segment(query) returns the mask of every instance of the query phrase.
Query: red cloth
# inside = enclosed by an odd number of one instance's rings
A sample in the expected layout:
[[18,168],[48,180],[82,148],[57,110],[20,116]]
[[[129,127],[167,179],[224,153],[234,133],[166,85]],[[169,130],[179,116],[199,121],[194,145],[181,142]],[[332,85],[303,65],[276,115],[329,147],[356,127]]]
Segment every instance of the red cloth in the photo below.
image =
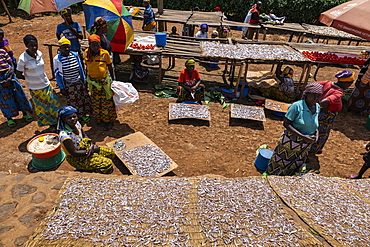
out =
[[320,101],[324,99],[328,99],[330,103],[328,107],[328,110],[332,112],[336,112],[341,110],[342,108],[342,97],[344,94],[342,90],[338,87],[334,85],[332,81],[320,81],[319,84],[323,85],[323,92]]
[[187,70],[185,67],[180,73],[180,75],[178,79],[178,82],[183,83],[187,86],[190,87],[194,87],[192,86],[196,85],[197,80],[201,78],[200,77],[198,70],[196,69],[193,70],[191,77],[190,78]]
[[[250,11],[252,14],[253,16],[253,13],[257,13],[258,19],[259,21],[260,19],[260,14],[259,10],[255,7],[250,10]],[[252,18],[249,20],[249,24],[259,24],[261,23],[257,22]]]

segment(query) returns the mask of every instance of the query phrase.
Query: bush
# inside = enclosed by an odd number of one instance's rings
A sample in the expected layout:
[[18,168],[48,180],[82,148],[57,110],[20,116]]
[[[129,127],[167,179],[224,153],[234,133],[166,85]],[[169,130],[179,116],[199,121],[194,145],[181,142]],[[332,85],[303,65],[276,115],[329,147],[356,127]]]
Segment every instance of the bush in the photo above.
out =
[[[262,0],[263,4],[262,9],[262,13],[267,13],[265,14],[274,13],[277,17],[286,16],[286,22],[290,22],[314,24],[318,24],[318,20],[317,20],[321,13],[340,4],[349,1],[347,0],[290,0],[292,1],[284,0]],[[227,1],[223,0],[196,0],[198,1],[190,0],[181,1],[175,0],[164,0],[164,8],[180,10],[189,10],[197,6],[203,11],[213,11],[216,6],[221,7],[221,10],[227,15],[229,20],[243,22],[246,15],[252,5],[258,1],[230,0]],[[124,0],[124,4],[127,6],[142,6],[142,0]],[[154,7],[157,7],[157,0],[152,0],[150,4]]]

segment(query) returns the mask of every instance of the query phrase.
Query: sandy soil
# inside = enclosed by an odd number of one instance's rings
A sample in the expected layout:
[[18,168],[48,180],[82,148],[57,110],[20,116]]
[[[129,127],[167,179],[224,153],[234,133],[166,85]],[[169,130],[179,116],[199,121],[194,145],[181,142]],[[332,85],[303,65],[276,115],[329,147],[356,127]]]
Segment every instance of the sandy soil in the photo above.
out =
[[[175,99],[155,99],[153,94],[157,76],[157,68],[153,66],[151,70],[150,85],[137,85],[140,96],[138,101],[123,108],[118,114],[118,118],[112,131],[104,132],[102,127],[96,124],[94,120],[84,126],[84,130],[96,143],[101,145],[133,132],[140,131],[153,141],[169,155],[179,166],[173,173],[179,176],[191,176],[207,174],[214,174],[229,177],[235,177],[259,175],[253,164],[256,149],[263,144],[267,144],[273,150],[278,138],[283,130],[282,119],[266,111],[267,122],[263,123],[254,121],[230,120],[229,108],[223,111],[219,104],[212,104],[210,108],[212,120],[208,123],[200,121],[190,120],[174,122],[168,122],[168,104],[175,102]],[[344,176],[357,171],[363,163],[361,153],[365,152],[364,146],[370,139],[370,132],[364,127],[366,122],[367,118],[351,112],[340,112],[323,154],[311,158],[310,165],[319,167],[322,174],[328,176]],[[42,132],[46,132],[46,127],[38,127],[36,121],[26,124],[20,117],[16,118],[17,128],[7,128],[6,120],[1,114],[0,119],[0,171],[11,171],[25,174],[29,173],[31,156],[26,150],[26,146],[29,140]],[[25,35],[31,33],[39,39],[39,49],[44,53],[46,73],[51,77],[47,48],[42,43],[56,43],[55,31],[56,25],[63,20],[59,16],[41,16],[28,20],[14,17],[14,23],[7,24],[2,27],[17,57],[25,50],[22,39]],[[221,85],[221,69],[212,70],[198,65],[202,78],[206,85]],[[127,81],[129,74],[129,67],[128,56],[121,55],[123,63],[117,67],[117,78],[122,81]],[[179,73],[183,66],[183,60],[177,60],[177,66],[171,71],[167,72],[163,83],[174,84]],[[317,80],[334,80],[333,74],[343,68],[337,67],[326,67],[320,70]],[[114,174],[128,173],[122,164],[117,162]],[[288,35],[268,35],[269,40],[288,40]],[[74,171],[72,167],[65,161],[57,169],[62,171]],[[258,65],[252,65],[250,70],[269,70],[270,66]],[[84,24],[84,18],[81,14],[74,16],[74,20]],[[232,37],[241,37],[241,32],[232,31]],[[296,68],[295,80],[299,80],[300,68]],[[7,17],[1,16],[0,23],[7,23]],[[139,29],[141,22],[134,21],[135,28]],[[352,69],[358,72],[358,67]],[[57,91],[63,103],[63,98]],[[253,104],[244,100],[244,103]],[[182,29],[178,24],[178,30]]]

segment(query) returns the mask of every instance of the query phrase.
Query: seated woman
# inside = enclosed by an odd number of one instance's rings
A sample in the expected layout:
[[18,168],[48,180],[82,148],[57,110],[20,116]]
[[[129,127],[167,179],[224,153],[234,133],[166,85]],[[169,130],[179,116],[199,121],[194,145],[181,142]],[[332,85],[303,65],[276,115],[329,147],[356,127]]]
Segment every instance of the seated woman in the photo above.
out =
[[280,80],[279,87],[280,88],[276,87],[262,88],[260,89],[262,96],[267,98],[276,100],[288,103],[292,103],[295,99],[296,95],[294,91],[294,82],[292,78],[293,76],[293,69],[288,66],[282,71],[281,72],[282,63],[279,63],[276,70],[276,77]]
[[134,63],[131,72],[129,79],[130,82],[133,83],[148,83],[149,75],[149,70],[148,68],[141,65],[142,59],[142,55],[132,55],[131,57]]
[[203,100],[205,89],[205,87],[201,82],[199,73],[197,69],[195,69],[195,63],[194,59],[188,59],[185,63],[186,68],[181,71],[180,73],[180,77],[178,78],[179,86],[178,86],[176,94],[178,97],[177,103],[180,103],[186,101],[192,101],[197,102],[201,104],[202,99]]
[[113,163],[112,159],[114,158],[115,154],[112,148],[101,146],[96,146],[92,144],[92,140],[88,138],[83,130],[82,131],[81,124],[78,122],[77,109],[70,106],[66,106],[58,109],[58,130],[60,130],[59,136],[62,147],[66,154],[66,159],[71,165],[77,169],[96,172],[105,174],[109,174],[113,172]]
[[319,101],[322,93],[322,85],[318,83],[309,83],[306,87],[301,100],[293,103],[289,108],[285,116],[283,124],[286,129],[284,131],[278,142],[278,144],[269,162],[266,173],[270,175],[288,176],[293,175],[297,172],[300,172],[307,159],[311,145],[317,141],[318,137],[318,117],[320,109]]

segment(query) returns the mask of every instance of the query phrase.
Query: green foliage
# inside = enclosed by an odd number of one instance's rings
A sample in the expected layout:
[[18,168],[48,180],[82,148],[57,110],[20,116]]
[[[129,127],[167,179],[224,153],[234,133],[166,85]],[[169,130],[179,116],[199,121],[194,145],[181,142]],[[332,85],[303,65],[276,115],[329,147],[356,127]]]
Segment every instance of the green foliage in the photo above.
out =
[[[347,0],[270,0],[262,0],[263,4],[261,12],[266,14],[273,13],[277,16],[286,16],[286,22],[317,24],[319,15],[323,12],[340,4],[349,1]],[[227,15],[229,20],[240,21],[244,21],[244,19],[251,6],[257,2],[257,0],[253,1],[249,0],[246,1],[242,0],[230,0],[226,1],[222,0],[186,0],[182,1],[174,0],[164,0],[164,9],[190,10],[197,6],[203,11],[214,11],[214,8],[218,6]],[[142,1],[138,0],[124,0],[124,4],[127,6],[142,6]],[[154,7],[157,7],[157,0],[152,0],[150,4]]]

